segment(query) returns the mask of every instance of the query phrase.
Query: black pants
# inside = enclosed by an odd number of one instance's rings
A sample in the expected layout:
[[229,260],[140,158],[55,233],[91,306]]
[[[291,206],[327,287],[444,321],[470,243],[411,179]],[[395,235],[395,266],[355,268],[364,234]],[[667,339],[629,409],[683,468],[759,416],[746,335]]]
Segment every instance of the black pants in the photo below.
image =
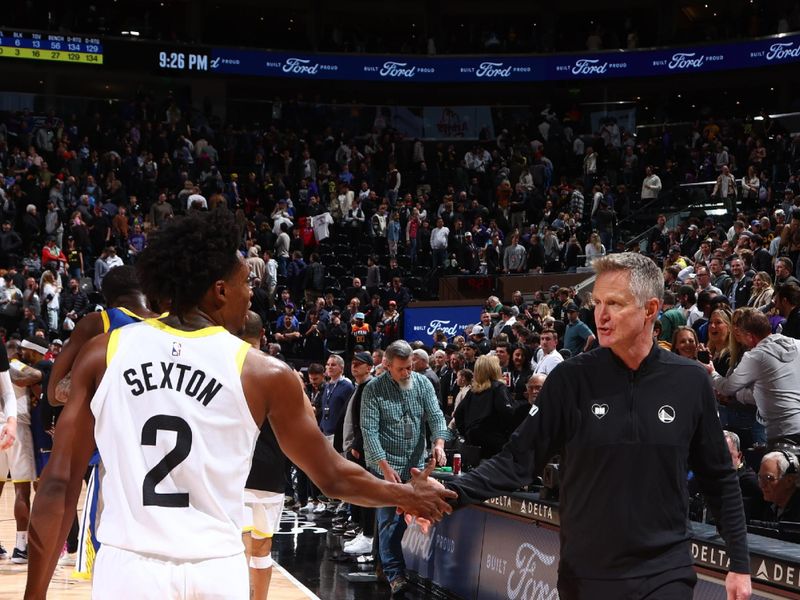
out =
[[583,579],[569,579],[559,578],[558,587],[559,596],[561,600],[596,600],[600,599],[617,600],[692,600],[697,577],[692,567],[683,567],[647,577],[615,580]]
[[[351,514],[353,521],[357,523],[362,529],[364,535],[368,537],[374,537],[375,529],[375,508],[363,507],[351,504]],[[347,455],[348,460],[357,464],[366,470],[366,464],[364,460],[363,449],[361,449],[361,459],[355,459],[349,452]]]

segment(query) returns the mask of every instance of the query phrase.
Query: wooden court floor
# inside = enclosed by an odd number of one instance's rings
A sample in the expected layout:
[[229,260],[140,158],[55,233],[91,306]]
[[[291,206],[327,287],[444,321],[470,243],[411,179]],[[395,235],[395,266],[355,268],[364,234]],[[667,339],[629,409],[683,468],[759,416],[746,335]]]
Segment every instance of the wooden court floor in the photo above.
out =
[[[89,600],[91,596],[91,583],[71,578],[73,567],[57,567],[49,587],[48,600]],[[27,565],[16,565],[7,560],[0,560],[0,600],[17,600],[23,598],[27,569]],[[292,577],[278,566],[274,569],[269,592],[269,600],[301,600],[316,599],[317,597],[301,585],[294,581]],[[13,484],[7,482],[0,498],[0,540],[10,555],[14,545],[16,525],[13,516]],[[129,600],[135,600],[135,593]]]

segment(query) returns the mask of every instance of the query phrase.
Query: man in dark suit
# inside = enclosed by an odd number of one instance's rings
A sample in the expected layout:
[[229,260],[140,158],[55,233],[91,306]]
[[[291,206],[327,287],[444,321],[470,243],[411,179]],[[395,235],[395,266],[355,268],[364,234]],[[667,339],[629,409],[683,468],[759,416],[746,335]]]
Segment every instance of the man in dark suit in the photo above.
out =
[[464,235],[464,243],[461,247],[460,251],[459,264],[463,270],[473,274],[477,273],[480,267],[480,252],[478,246],[473,242],[472,233],[467,231]]
[[728,292],[728,298],[733,309],[742,307],[746,307],[751,294],[752,284],[752,278],[747,277],[744,270],[744,263],[739,257],[735,257],[730,261],[731,273],[733,281]]

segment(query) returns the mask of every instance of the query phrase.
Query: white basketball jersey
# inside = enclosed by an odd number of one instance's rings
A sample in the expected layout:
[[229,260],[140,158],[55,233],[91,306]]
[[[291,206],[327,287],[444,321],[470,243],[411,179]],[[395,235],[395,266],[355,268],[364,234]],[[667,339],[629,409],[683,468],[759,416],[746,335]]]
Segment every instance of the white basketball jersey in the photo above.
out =
[[136,552],[182,560],[203,560],[242,553],[243,492],[259,430],[254,421],[245,400],[240,376],[248,345],[218,326],[191,332],[180,331],[153,319],[114,330],[108,343],[107,370],[90,404],[95,418],[95,438],[101,458],[97,537],[101,543]]

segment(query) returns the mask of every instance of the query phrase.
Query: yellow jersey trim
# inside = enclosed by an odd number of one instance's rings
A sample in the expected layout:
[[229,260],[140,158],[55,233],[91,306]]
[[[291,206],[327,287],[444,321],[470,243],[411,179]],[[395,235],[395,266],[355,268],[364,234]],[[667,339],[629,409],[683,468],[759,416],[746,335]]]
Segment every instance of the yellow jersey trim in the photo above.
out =
[[166,324],[154,318],[149,318],[144,320],[144,322],[153,327],[160,330],[180,337],[191,338],[209,337],[226,331],[222,326],[214,326],[192,331],[186,331],[177,329]]
[[110,320],[107,311],[100,312],[103,324],[103,332],[106,333],[109,331],[110,325]]
[[238,351],[236,357],[236,363],[239,374],[241,375],[243,367],[248,351],[251,347],[249,343],[243,342]]
[[110,333],[108,342],[106,356],[106,366],[108,367],[117,351],[119,343],[119,335],[120,329],[116,329]]

